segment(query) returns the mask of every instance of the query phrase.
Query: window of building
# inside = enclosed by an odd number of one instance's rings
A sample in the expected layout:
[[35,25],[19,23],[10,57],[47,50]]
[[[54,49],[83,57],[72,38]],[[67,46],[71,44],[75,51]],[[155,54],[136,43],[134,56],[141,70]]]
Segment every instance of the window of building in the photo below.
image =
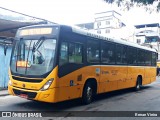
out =
[[141,39],[137,39],[137,43],[140,44],[141,43]]
[[110,25],[110,21],[106,21],[106,25]]
[[101,22],[97,22],[97,25],[98,29],[100,25],[101,27]]
[[106,33],[110,33],[110,29],[106,29],[105,31]]
[[101,34],[101,30],[100,29],[96,31],[98,32],[96,33]]

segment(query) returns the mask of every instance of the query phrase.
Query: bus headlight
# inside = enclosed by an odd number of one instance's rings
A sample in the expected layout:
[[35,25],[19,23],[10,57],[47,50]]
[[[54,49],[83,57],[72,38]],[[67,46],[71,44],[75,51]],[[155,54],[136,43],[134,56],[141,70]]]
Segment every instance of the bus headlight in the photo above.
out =
[[11,87],[12,85],[12,81],[10,79],[8,83]]
[[54,79],[52,77],[51,79],[47,81],[43,87],[40,89],[43,91],[48,89],[52,83]]

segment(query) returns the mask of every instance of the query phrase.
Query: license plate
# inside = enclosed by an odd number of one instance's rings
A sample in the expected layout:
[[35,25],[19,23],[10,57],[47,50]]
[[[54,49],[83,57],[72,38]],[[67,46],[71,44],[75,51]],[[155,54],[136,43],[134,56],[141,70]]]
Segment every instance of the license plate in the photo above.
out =
[[28,95],[24,94],[20,94],[19,96],[23,98],[28,99]]

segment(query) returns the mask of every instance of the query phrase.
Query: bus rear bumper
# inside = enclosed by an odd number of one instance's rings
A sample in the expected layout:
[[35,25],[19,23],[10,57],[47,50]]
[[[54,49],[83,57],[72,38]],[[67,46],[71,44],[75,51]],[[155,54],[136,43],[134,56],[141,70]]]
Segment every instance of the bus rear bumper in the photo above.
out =
[[46,102],[54,103],[58,101],[55,99],[56,97],[56,93],[55,95],[56,88],[50,89],[43,91],[30,90],[18,88],[13,86],[8,85],[8,93],[12,95],[21,97],[26,99],[39,101]]

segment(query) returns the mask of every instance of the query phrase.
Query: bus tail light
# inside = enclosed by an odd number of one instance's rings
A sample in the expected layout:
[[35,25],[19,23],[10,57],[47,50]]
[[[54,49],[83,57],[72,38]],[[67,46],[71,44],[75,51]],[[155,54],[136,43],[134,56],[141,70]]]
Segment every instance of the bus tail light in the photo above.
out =
[[47,81],[43,87],[42,86],[41,91],[47,90],[50,86],[52,83],[54,79],[52,77],[51,79]]

